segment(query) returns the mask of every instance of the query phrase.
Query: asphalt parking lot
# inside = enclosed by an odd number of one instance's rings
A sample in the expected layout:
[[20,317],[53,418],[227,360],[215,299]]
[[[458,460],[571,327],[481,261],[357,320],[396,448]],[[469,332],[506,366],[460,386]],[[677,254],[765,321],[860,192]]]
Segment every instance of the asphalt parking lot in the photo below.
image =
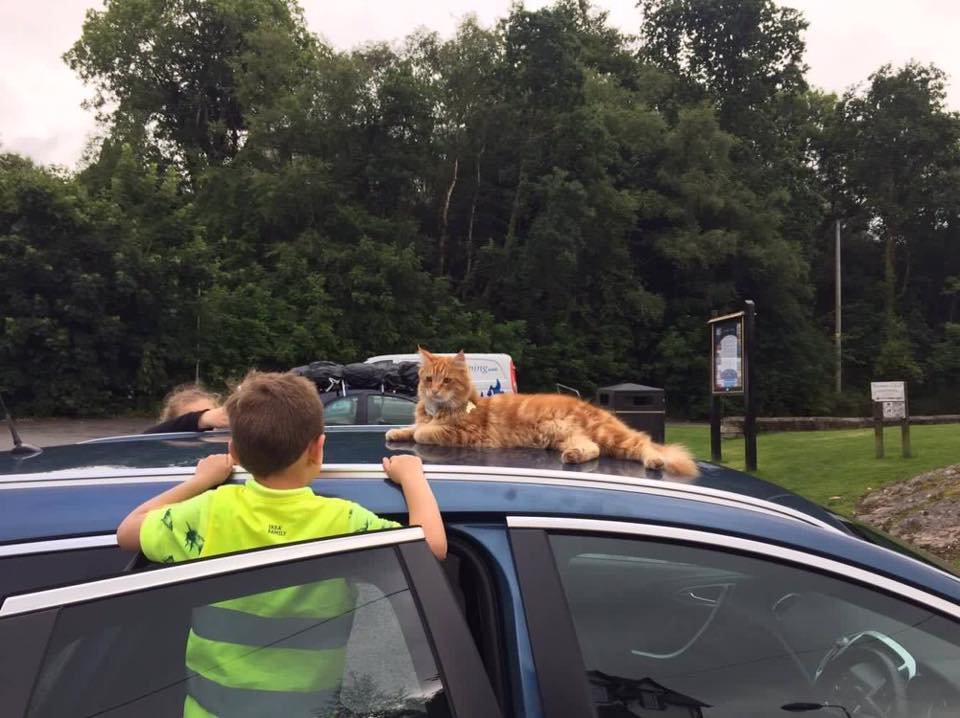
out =
[[[155,422],[149,417],[90,419],[21,419],[16,421],[17,428],[23,441],[42,447],[73,443],[99,437],[139,433]],[[0,419],[0,451],[9,450],[13,444],[10,433],[5,420]]]

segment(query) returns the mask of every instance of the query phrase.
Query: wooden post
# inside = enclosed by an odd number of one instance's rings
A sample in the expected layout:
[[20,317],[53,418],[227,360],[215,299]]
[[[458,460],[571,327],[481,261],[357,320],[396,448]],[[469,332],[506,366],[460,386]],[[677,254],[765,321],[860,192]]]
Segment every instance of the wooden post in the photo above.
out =
[[711,392],[710,401],[710,431],[711,453],[711,461],[715,463],[722,463],[722,434],[721,430],[722,416],[722,412],[721,399]]
[[908,392],[907,384],[904,382],[904,407],[903,416],[901,420],[901,430],[902,452],[903,458],[911,458],[910,427],[909,413]]
[[874,424],[875,442],[876,458],[880,459],[884,458],[883,412],[883,407],[882,402],[873,402],[873,412]]
[[747,471],[757,471],[757,450],[754,361],[755,353],[755,304],[753,300],[745,300],[745,318],[743,359],[746,373],[745,394],[744,438],[745,444],[745,466]]

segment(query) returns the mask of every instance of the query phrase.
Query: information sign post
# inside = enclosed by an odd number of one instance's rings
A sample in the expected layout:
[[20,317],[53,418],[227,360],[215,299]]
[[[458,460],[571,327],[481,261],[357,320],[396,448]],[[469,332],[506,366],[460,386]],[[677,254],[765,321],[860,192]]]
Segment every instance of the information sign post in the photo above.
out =
[[752,363],[750,357],[754,339],[755,305],[752,300],[747,300],[744,311],[710,318],[707,322],[710,330],[711,404],[711,457],[713,461],[722,461],[721,432],[720,424],[722,415],[721,402],[724,396],[743,396],[745,409],[744,430],[746,467],[750,472],[757,469],[757,460],[755,408],[753,393],[754,379]]
[[902,381],[888,381],[884,382],[871,382],[871,397],[873,404],[876,458],[884,458],[884,443],[883,430],[885,422],[899,422],[901,427],[901,434],[902,454],[904,458],[910,458],[911,454],[908,400],[906,383]]

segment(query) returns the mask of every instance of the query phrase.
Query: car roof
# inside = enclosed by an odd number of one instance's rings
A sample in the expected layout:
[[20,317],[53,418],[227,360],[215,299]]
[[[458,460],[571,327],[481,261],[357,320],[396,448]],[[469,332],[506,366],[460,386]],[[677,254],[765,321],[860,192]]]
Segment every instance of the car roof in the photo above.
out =
[[[762,479],[715,464],[699,463],[701,474],[695,479],[682,479],[647,470],[638,462],[603,457],[583,465],[568,465],[561,463],[558,452],[541,449],[486,449],[387,443],[384,436],[388,426],[330,426],[323,459],[327,465],[380,464],[382,456],[403,453],[415,453],[429,466],[498,469],[519,473],[585,479],[611,477],[629,481],[655,481],[678,486],[737,494],[744,497],[776,503],[804,513],[819,521],[837,525],[831,513],[816,504]],[[204,456],[224,451],[229,431],[212,431],[199,433],[151,434],[104,438],[76,444],[45,448],[41,454],[24,458],[0,453],[0,476],[47,474],[75,477],[95,477],[125,469],[141,470],[192,467]]]
[[[386,443],[384,426],[328,426],[324,469],[314,484],[314,491],[327,497],[355,501],[378,514],[402,520],[406,507],[401,493],[382,475],[381,456],[414,452],[423,458],[435,495],[451,527],[484,520],[502,521],[504,516],[568,516],[659,523],[700,528],[795,547],[852,562],[960,600],[960,580],[929,564],[878,546],[854,534],[836,515],[813,503],[762,479],[717,465],[700,463],[701,476],[691,481],[645,471],[639,463],[604,458],[581,466],[563,466],[556,451],[447,448]],[[57,545],[58,538],[111,534],[130,509],[184,478],[201,457],[225,451],[229,431],[214,431],[197,434],[160,434],[113,437],[72,445],[52,447],[33,457],[0,456],[0,555],[8,545],[36,541]],[[248,477],[240,471],[232,480],[240,483]]]

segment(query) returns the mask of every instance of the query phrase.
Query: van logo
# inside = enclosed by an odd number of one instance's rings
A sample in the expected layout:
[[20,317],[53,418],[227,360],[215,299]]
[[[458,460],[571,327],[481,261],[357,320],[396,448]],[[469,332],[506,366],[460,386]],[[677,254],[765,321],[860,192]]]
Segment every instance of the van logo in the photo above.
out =
[[497,394],[503,393],[502,385],[499,378],[496,383],[490,386],[485,394],[487,397]]

